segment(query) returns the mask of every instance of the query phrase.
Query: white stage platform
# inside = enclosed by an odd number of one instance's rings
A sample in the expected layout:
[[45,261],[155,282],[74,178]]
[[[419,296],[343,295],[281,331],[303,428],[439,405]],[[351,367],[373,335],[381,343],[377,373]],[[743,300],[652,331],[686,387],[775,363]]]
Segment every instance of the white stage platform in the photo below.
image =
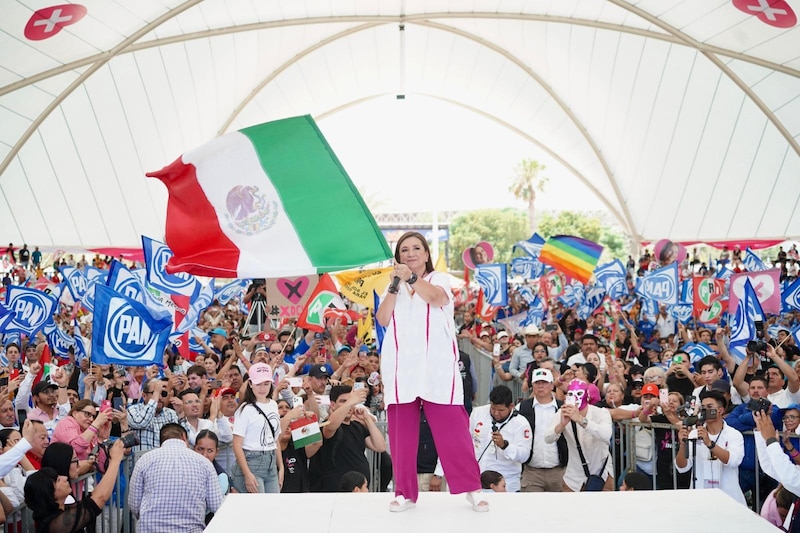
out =
[[775,533],[777,529],[759,516],[718,490],[672,491],[611,493],[524,494],[520,493],[489,494],[491,509],[488,513],[473,513],[464,496],[435,493],[421,493],[416,507],[402,513],[390,513],[387,508],[393,495],[386,493],[354,494],[325,493],[272,495],[235,494],[228,496],[206,532],[213,533],[280,531],[312,531],[316,533],[352,533],[358,530],[373,530],[382,533],[421,533],[427,531],[446,533],[534,531],[538,533],[592,531],[638,532]]

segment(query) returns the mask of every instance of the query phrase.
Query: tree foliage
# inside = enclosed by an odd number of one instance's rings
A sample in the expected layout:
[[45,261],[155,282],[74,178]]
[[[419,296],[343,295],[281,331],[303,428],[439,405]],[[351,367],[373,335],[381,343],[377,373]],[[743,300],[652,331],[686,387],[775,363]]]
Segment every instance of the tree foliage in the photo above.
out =
[[518,163],[514,169],[515,173],[509,190],[516,198],[524,200],[527,204],[530,233],[536,229],[535,214],[535,210],[536,190],[543,192],[549,179],[541,174],[547,167],[532,159],[524,159]]
[[464,266],[461,255],[464,250],[482,241],[486,241],[492,244],[495,252],[493,262],[510,262],[512,245],[519,241],[526,239],[530,236],[527,216],[525,212],[515,209],[491,209],[474,211],[462,214],[451,221],[450,226],[449,251],[449,264],[451,270],[461,270]]
[[578,236],[603,245],[605,249],[601,258],[601,263],[615,258],[626,259],[628,248],[627,239],[618,229],[603,223],[600,217],[573,211],[561,211],[556,214],[544,213],[539,217],[538,232],[545,238],[561,234]]

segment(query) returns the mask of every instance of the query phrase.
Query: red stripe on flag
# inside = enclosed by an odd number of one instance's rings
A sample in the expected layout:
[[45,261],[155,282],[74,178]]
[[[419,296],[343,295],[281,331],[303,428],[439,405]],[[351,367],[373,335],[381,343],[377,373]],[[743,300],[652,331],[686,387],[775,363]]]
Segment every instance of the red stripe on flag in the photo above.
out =
[[238,248],[223,232],[220,226],[217,212],[208,200],[198,181],[194,165],[186,165],[180,158],[161,170],[145,174],[161,180],[168,189],[169,197],[167,207],[165,235],[166,243],[174,253],[174,257],[170,259],[166,267],[167,272],[172,273],[189,270],[196,275],[214,277],[236,277],[240,252]]

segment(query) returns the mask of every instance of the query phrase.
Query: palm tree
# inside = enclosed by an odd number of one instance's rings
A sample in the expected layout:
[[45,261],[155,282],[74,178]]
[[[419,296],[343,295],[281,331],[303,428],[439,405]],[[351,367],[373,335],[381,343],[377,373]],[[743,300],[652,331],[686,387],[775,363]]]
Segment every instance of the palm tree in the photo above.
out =
[[534,206],[536,198],[536,190],[543,192],[545,186],[550,179],[539,174],[547,168],[534,159],[524,159],[517,164],[514,170],[515,174],[512,184],[508,189],[516,198],[524,200],[528,203],[528,215],[531,233],[535,232],[536,226],[534,216]]

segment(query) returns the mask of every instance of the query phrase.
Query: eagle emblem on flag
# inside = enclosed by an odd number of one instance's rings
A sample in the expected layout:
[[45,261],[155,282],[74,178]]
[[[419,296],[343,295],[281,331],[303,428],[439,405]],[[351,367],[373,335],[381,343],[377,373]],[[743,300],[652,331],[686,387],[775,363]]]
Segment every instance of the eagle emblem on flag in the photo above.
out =
[[264,194],[260,194],[258,186],[247,186],[237,185],[228,192],[226,199],[227,212],[225,216],[228,222],[228,227],[236,233],[248,236],[263,232],[273,226],[278,214],[278,206],[276,201],[267,199]]

